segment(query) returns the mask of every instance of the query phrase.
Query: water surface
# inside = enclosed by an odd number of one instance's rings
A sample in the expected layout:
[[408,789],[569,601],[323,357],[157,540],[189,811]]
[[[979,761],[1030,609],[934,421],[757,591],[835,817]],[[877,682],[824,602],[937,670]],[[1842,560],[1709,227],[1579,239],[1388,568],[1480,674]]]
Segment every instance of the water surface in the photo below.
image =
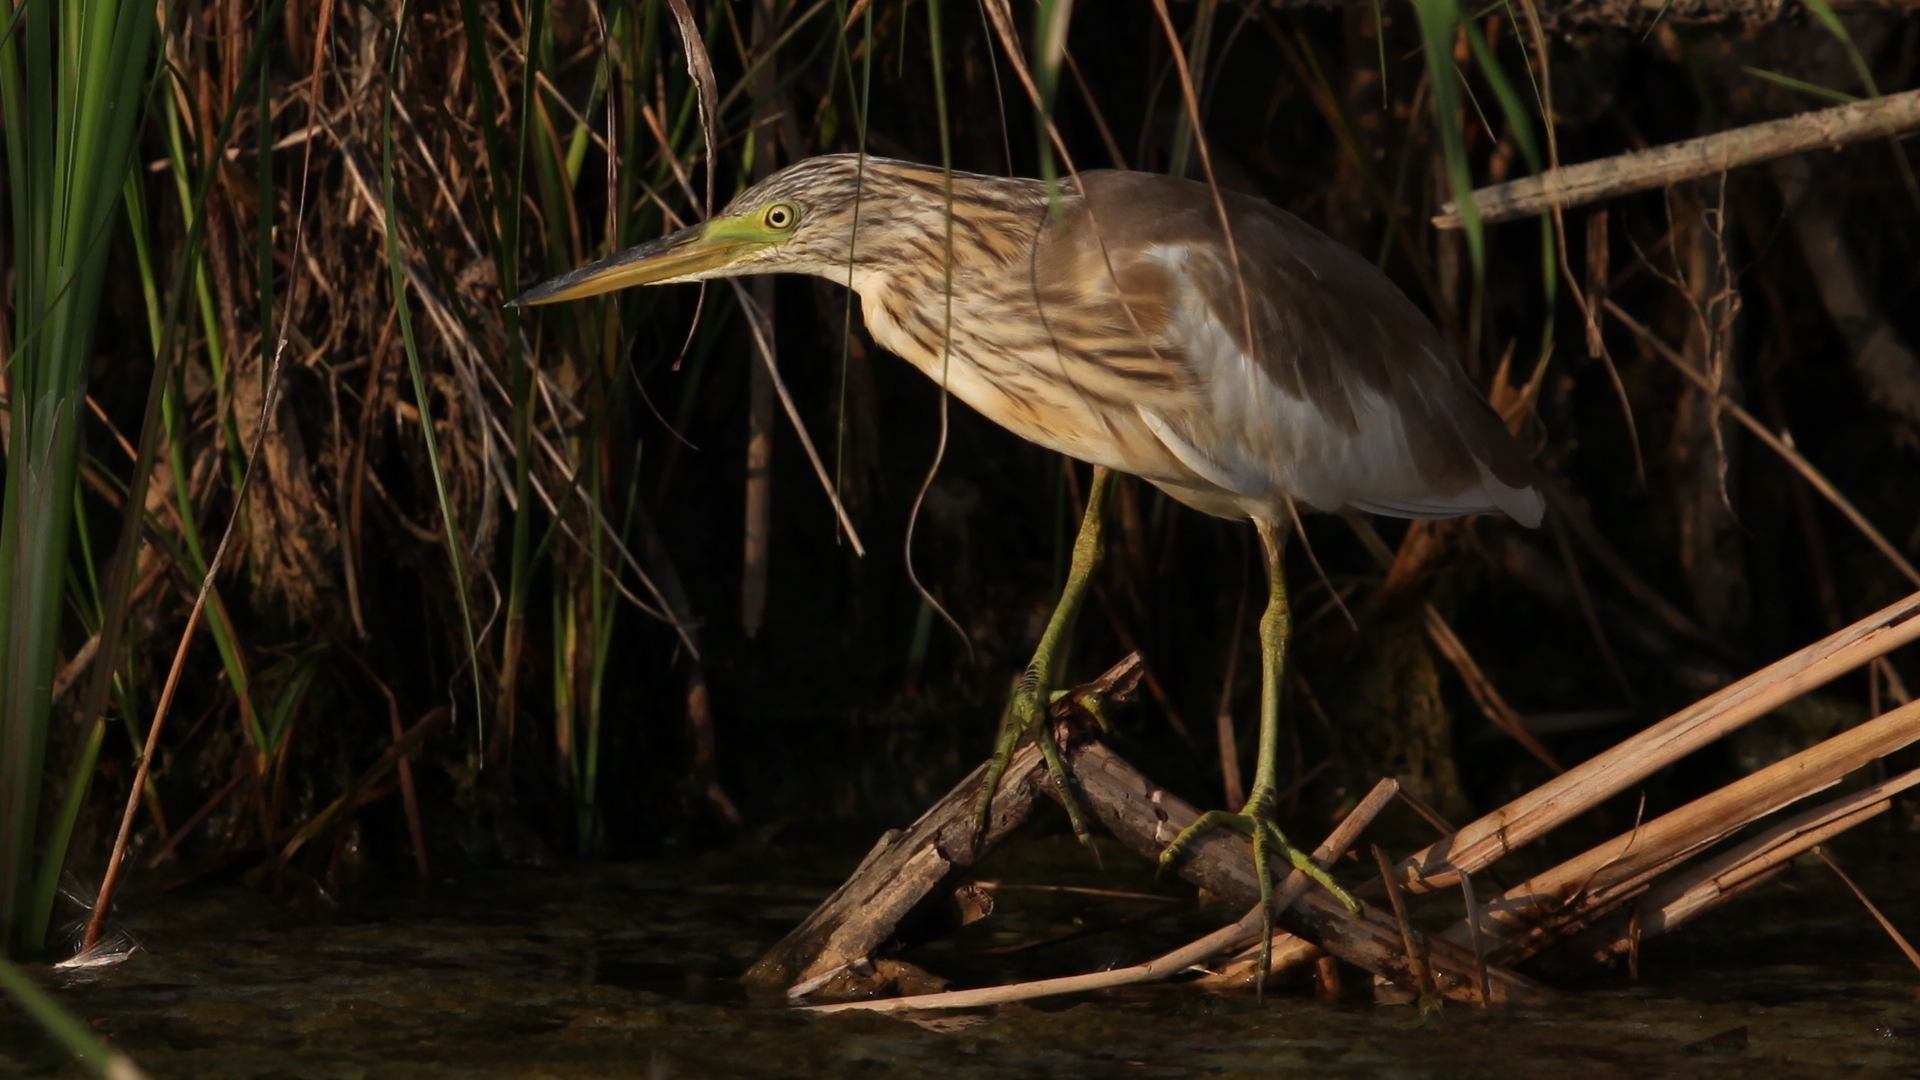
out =
[[[1411,1007],[1374,1005],[1360,973],[1349,971],[1346,1000],[1329,1006],[1293,988],[1258,1006],[1250,999],[1167,985],[914,1022],[854,1013],[821,1018],[747,1001],[735,977],[835,884],[858,853],[739,850],[703,858],[651,863],[589,863],[558,870],[464,870],[444,875],[427,895],[371,896],[337,907],[319,899],[279,904],[236,883],[126,900],[126,925],[144,949],[124,965],[61,979],[63,1001],[157,1077],[923,1077],[1459,1077],[1587,1077],[1920,1075],[1920,977],[1824,869],[1800,866],[1788,883],[1648,947],[1638,984],[1614,974],[1569,987],[1553,1004],[1484,1013],[1457,1005],[1423,1022]],[[1002,888],[995,915],[907,958],[966,983],[1036,977],[1135,961],[1201,933],[1236,913],[1197,909],[1123,853],[1110,852],[1104,872],[1056,840],[1027,843],[982,872],[1006,883],[1065,883],[1176,897],[1169,903]],[[1908,840],[1884,834],[1854,842],[1849,867],[1898,924],[1920,931],[1915,874],[1883,851]],[[0,1075],[78,1075],[16,1012],[0,1007]]]

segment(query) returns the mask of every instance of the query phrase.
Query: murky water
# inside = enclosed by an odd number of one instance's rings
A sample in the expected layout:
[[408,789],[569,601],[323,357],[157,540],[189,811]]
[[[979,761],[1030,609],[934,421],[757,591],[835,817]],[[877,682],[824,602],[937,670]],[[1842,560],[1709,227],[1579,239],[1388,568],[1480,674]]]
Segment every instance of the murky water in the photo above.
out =
[[[1522,1077],[1819,1076],[1886,1071],[1920,1076],[1920,977],[1823,869],[1801,867],[1787,886],[1722,912],[1671,940],[1650,944],[1639,985],[1614,976],[1571,988],[1552,1005],[1484,1013],[1458,1006],[1424,1022],[1408,1007],[1375,1006],[1358,984],[1335,1006],[1284,990],[1265,1004],[1170,986],[953,1016],[930,1025],[860,1014],[817,1017],[747,1002],[734,977],[821,898],[857,854],[777,851],[662,863],[589,864],[558,871],[457,871],[429,894],[358,901],[345,910],[274,904],[237,885],[127,900],[128,925],[145,949],[124,965],[65,980],[61,999],[158,1077],[1038,1077]],[[1137,960],[1217,925],[1223,912],[1127,897],[1102,898],[1002,888],[997,914],[910,958],[963,981],[1042,976]],[[1035,841],[987,870],[1004,882],[1066,882],[1178,896],[1118,852],[1102,873],[1054,841]],[[1850,867],[1898,924],[1920,931],[1920,875],[1881,851],[1910,841],[1884,835],[1855,845]],[[0,1075],[77,1075],[15,1011],[0,1005]]]

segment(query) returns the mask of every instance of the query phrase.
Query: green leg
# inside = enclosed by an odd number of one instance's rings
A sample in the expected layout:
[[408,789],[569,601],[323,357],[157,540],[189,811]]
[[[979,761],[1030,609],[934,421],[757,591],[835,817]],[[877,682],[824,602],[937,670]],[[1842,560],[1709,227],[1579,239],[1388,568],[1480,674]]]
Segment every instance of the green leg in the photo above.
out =
[[1002,720],[995,753],[984,777],[973,815],[972,826],[974,836],[985,835],[992,799],[1021,739],[1031,734],[1043,753],[1049,774],[1063,799],[1074,833],[1084,843],[1090,843],[1090,833],[1079,801],[1072,792],[1064,763],[1050,726],[1044,722],[1077,617],[1104,550],[1104,507],[1111,477],[1109,469],[1095,465],[1085,511],[1073,549],[1067,580],[1031,662],[1014,684]]
[[1289,844],[1274,821],[1278,796],[1277,773],[1279,733],[1278,709],[1291,623],[1283,560],[1285,525],[1255,519],[1267,564],[1270,598],[1259,628],[1262,648],[1262,690],[1257,769],[1248,801],[1238,814],[1211,810],[1184,831],[1161,853],[1162,868],[1172,865],[1193,840],[1210,829],[1226,828],[1251,838],[1263,912],[1263,931],[1258,986],[1262,991],[1270,957],[1273,922],[1272,900],[1273,880],[1268,868],[1268,850],[1277,851],[1294,867],[1335,895],[1353,912],[1359,913],[1359,906],[1320,866]]

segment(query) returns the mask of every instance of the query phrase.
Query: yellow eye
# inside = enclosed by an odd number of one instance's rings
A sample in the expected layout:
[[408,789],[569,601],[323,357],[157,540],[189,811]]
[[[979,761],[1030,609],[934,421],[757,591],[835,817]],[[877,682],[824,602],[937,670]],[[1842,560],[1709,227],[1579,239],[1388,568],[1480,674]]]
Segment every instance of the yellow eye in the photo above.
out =
[[763,219],[766,226],[776,230],[785,230],[791,228],[797,220],[798,214],[797,208],[791,204],[782,202],[770,205],[764,213]]

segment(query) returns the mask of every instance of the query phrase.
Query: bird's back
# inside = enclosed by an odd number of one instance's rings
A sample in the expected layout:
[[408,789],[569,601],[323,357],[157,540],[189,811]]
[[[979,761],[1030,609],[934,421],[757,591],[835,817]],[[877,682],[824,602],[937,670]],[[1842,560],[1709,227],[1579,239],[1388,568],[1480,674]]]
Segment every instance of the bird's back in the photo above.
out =
[[[1116,279],[1126,302],[1108,301],[1121,320],[1151,333],[1162,361],[1185,369],[1178,389],[1133,402],[1144,423],[1198,481],[1196,502],[1248,504],[1290,496],[1327,511],[1349,506],[1394,516],[1435,517],[1498,509],[1531,526],[1544,509],[1523,451],[1453,357],[1431,322],[1371,263],[1296,217],[1257,199],[1223,191],[1242,270],[1236,282],[1211,191],[1203,184],[1146,173],[1101,171],[1085,173],[1077,212],[1051,228],[1060,241],[1040,243],[1077,263],[1077,279],[1112,295]],[[1241,287],[1251,307],[1243,315]]]
[[[1223,192],[1242,271],[1236,282],[1211,193],[1205,185],[1148,173],[1091,171],[1052,208],[1040,183],[955,174],[953,203],[955,264],[951,282],[929,270],[945,246],[926,236],[916,272],[875,274],[859,285],[868,324],[879,342],[914,363],[986,415],[1023,437],[1075,457],[1141,476],[1191,505],[1222,516],[1278,516],[1287,497],[1330,512],[1347,506],[1403,517],[1439,517],[1499,508],[1526,524],[1537,524],[1543,507],[1523,453],[1421,312],[1375,266],[1292,215],[1249,197]],[[922,217],[939,220],[945,207],[929,205]],[[1242,282],[1251,307],[1244,315],[1238,299]],[[914,198],[945,198],[931,186]],[[995,243],[965,242],[990,233]]]

